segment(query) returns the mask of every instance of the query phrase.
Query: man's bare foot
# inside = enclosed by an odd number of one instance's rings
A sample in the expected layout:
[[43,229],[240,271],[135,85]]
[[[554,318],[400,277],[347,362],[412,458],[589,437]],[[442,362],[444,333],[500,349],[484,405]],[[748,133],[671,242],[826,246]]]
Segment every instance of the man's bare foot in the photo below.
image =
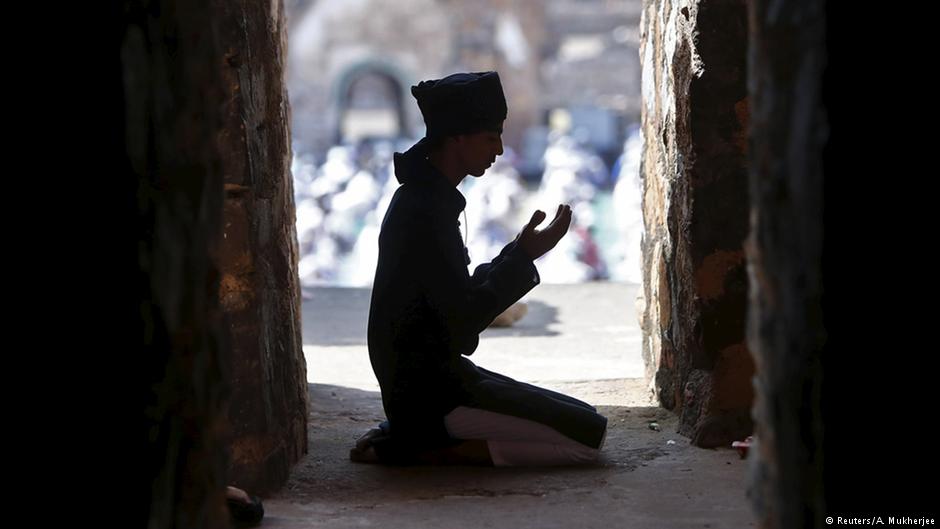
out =
[[383,435],[382,429],[374,428],[359,438],[356,442],[355,447],[350,450],[350,460],[354,462],[363,463],[378,463],[379,459],[371,443],[374,438]]
[[354,448],[350,450],[350,460],[359,463],[378,463],[379,459],[373,447],[369,446],[364,449]]
[[236,500],[248,504],[252,502],[248,494],[243,490],[232,486],[228,486],[226,492],[226,498],[230,500]]
[[226,490],[226,501],[230,514],[231,519],[235,527],[246,527],[258,524],[264,516],[264,510],[260,498],[250,496],[246,491],[229,485]]

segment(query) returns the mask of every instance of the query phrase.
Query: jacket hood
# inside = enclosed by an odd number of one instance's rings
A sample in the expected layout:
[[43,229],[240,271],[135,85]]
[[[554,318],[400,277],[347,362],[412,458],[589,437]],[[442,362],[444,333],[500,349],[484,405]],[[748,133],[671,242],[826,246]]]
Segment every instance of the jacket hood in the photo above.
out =
[[427,138],[423,138],[404,153],[394,153],[393,159],[395,175],[399,183],[428,189],[436,195],[440,195],[444,202],[450,204],[457,214],[466,207],[466,201],[462,194],[450,183],[442,173],[432,166],[428,160]]
[[404,153],[394,153],[393,159],[395,175],[400,184],[404,184],[413,181],[428,180],[427,175],[427,169],[425,165],[430,165],[427,160],[428,154],[427,142],[426,138],[423,138]]

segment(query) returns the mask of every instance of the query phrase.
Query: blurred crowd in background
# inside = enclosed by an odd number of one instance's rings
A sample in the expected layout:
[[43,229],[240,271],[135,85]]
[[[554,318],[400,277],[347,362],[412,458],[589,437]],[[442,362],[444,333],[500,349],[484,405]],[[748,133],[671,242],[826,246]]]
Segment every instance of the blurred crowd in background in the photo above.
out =
[[[509,147],[481,178],[467,177],[458,188],[468,201],[460,224],[471,259],[470,269],[493,258],[519,232],[537,208],[547,213],[549,223],[559,203],[569,204],[573,211],[572,226],[557,247],[536,262],[543,283],[573,283],[598,280],[641,282],[642,184],[639,169],[643,141],[638,127],[632,125],[627,132],[622,152],[610,168],[587,143],[570,134],[558,132],[551,134],[542,159],[536,179],[523,179],[518,169],[520,160]],[[393,173],[393,153],[406,151],[416,139],[370,140],[330,148],[322,161],[307,155],[294,158],[292,164],[296,209],[296,224],[300,255],[299,272],[302,288],[322,285],[371,287],[377,259],[379,228],[392,196],[399,184]]]
[[564,283],[605,280],[639,283],[642,228],[640,162],[643,141],[640,130],[644,90],[649,101],[655,88],[650,77],[642,78],[642,63],[652,64],[651,47],[641,48],[640,24],[645,8],[642,0],[545,0],[540,2],[400,0],[290,0],[284,4],[289,36],[285,76],[290,102],[294,183],[302,285],[369,286],[373,280],[379,227],[398,183],[392,172],[393,153],[406,151],[425,133],[425,123],[409,89],[422,80],[435,79],[457,72],[498,70],[510,111],[503,126],[504,152],[481,178],[466,177],[459,187],[468,202],[460,225],[474,267],[493,258],[520,231],[536,209],[544,210],[550,223],[559,203],[569,203],[574,213],[570,230],[557,247],[536,262],[543,283]]

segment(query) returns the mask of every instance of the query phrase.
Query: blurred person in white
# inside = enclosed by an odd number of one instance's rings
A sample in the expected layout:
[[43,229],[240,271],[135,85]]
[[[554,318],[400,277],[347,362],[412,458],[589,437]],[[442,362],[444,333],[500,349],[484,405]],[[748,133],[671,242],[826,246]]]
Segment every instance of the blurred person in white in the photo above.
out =
[[640,162],[643,139],[641,130],[638,126],[632,128],[626,140],[616,176],[616,181],[613,193],[613,201],[615,205],[615,221],[618,233],[618,242],[612,253],[618,261],[613,267],[612,279],[638,284],[642,282],[641,249],[641,242],[643,231],[642,192],[642,179],[640,173]]
[[545,168],[535,200],[539,204],[562,202],[571,204],[575,214],[572,235],[564,239],[556,250],[539,261],[540,270],[544,281],[551,283],[573,283],[606,278],[606,268],[594,240],[592,231],[595,221],[592,203],[598,191],[598,186],[604,166],[599,157],[582,146],[574,136],[570,135],[565,124],[552,131],[549,145],[544,155]]

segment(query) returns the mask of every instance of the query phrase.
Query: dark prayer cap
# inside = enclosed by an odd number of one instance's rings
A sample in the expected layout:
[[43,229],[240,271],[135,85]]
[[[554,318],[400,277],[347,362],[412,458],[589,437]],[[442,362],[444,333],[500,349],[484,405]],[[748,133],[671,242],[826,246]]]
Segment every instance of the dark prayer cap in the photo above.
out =
[[498,73],[490,70],[490,72],[460,73],[453,74],[438,80],[428,80],[411,87],[411,92],[417,101],[427,127],[427,138],[437,138],[486,131],[502,131],[502,124],[507,115],[507,107]]

